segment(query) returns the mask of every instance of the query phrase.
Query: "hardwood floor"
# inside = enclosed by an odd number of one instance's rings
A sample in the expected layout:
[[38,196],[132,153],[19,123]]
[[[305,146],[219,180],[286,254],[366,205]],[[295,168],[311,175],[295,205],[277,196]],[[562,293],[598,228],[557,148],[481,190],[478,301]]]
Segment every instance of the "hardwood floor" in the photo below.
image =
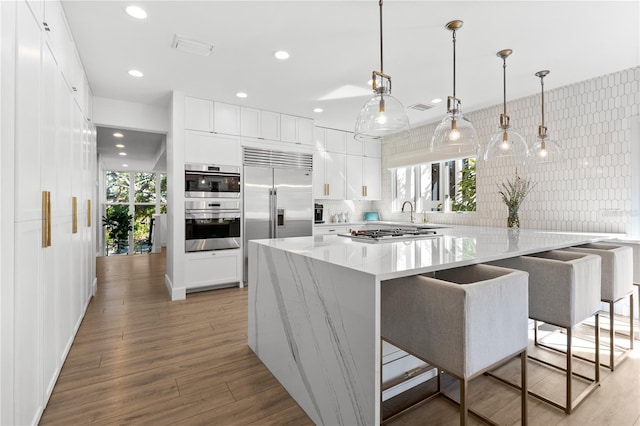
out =
[[[246,345],[247,317],[247,289],[233,288],[190,294],[185,301],[171,302],[164,285],[164,254],[98,257],[98,293],[91,302],[40,424],[125,424],[308,425],[311,421]],[[640,425],[640,345],[636,344],[636,349],[612,374],[602,369],[602,385],[570,416],[529,397],[529,425]],[[470,384],[470,406],[502,424],[519,424],[520,410],[517,391],[486,377],[480,377]],[[458,424],[457,408],[440,398],[407,412],[389,423],[396,426],[415,425]],[[528,384],[563,394],[563,380],[560,375],[530,363]],[[510,364],[501,370],[502,375],[517,377],[517,367]],[[449,391],[455,393],[455,383],[449,383]],[[470,424],[480,424],[473,417]]]

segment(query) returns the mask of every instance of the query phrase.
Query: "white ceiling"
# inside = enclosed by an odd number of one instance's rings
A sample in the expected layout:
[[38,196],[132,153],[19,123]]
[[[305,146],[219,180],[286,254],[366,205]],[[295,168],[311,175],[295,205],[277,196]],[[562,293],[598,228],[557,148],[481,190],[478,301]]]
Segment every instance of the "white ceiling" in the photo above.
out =
[[[357,115],[370,93],[367,83],[373,70],[379,70],[378,2],[374,0],[357,1],[136,1],[148,14],[147,20],[136,20],[123,12],[131,2],[109,1],[62,1],[94,95],[160,106],[168,104],[172,89],[191,95],[268,110],[315,118],[316,124],[351,131]],[[515,50],[507,63],[507,99],[513,99],[539,92],[539,79],[533,75],[543,68],[552,72],[545,80],[545,90],[640,65],[640,4],[639,0],[619,1],[415,1],[387,0],[384,4],[384,72],[393,76],[393,94],[406,106],[439,98],[445,99],[452,91],[452,34],[443,27],[449,20],[462,19],[466,24],[457,34],[457,94],[466,112],[502,103],[502,64],[495,52],[507,48]],[[175,34],[214,44],[212,56],[204,57],[170,49]],[[445,114],[445,102],[426,112],[408,111],[412,126],[437,120]],[[281,48],[292,53],[288,61],[278,61],[271,55]],[[126,72],[133,68],[141,70],[146,76],[137,80]],[[248,99],[239,99],[235,95],[239,90],[248,93]],[[317,114],[311,110],[322,107],[324,112]]]
[[[105,170],[138,170],[149,171],[153,170],[166,171],[165,135],[154,133],[104,127],[97,127],[98,152],[102,165]],[[122,139],[115,137],[113,133],[119,133],[123,135]],[[125,148],[119,148],[114,145],[122,144]],[[121,156],[120,153],[126,153],[126,156]],[[123,168],[123,164],[128,165]]]

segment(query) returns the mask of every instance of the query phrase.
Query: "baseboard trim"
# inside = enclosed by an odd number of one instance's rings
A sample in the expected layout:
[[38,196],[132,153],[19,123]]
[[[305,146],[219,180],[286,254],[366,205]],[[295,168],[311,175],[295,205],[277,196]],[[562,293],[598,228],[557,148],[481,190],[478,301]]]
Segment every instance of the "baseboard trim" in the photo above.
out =
[[186,298],[186,289],[184,288],[174,288],[172,283],[171,280],[168,275],[165,274],[165,285],[170,296],[172,301],[181,300],[185,300]]

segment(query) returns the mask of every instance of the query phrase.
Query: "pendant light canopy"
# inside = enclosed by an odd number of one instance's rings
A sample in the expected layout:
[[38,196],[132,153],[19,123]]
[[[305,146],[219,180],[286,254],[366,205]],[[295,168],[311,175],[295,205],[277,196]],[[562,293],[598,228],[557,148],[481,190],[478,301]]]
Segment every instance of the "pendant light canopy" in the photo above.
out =
[[397,99],[391,95],[391,76],[384,74],[383,65],[382,6],[384,1],[379,0],[380,20],[380,71],[373,71],[372,76],[372,87],[374,95],[363,107],[357,118],[355,128],[354,138],[362,141],[379,139],[385,136],[401,133],[403,136],[408,138],[410,127],[409,120],[403,105]]
[[534,75],[540,78],[541,86],[541,125],[538,126],[538,133],[536,141],[531,150],[531,154],[530,161],[534,163],[548,163],[558,161],[562,161],[564,157],[563,153],[558,143],[548,138],[547,131],[544,120],[545,116],[544,109],[544,77],[548,75],[551,72],[547,70],[541,70]]
[[511,129],[509,116],[507,115],[506,102],[506,60],[513,52],[510,48],[497,52],[497,56],[503,60],[503,111],[500,115],[500,129],[491,138],[483,157],[485,161],[501,159],[509,159],[516,163],[523,164],[529,155],[529,151],[526,143],[523,137],[519,134]]
[[463,25],[463,21],[459,20],[455,20],[447,23],[445,27],[452,32],[453,48],[453,96],[448,96],[447,101],[447,114],[440,123],[436,129],[432,138],[430,150],[453,155],[473,151],[477,151],[479,147],[479,141],[476,131],[470,122],[462,115],[461,106],[461,101],[456,96],[456,31],[460,29]]

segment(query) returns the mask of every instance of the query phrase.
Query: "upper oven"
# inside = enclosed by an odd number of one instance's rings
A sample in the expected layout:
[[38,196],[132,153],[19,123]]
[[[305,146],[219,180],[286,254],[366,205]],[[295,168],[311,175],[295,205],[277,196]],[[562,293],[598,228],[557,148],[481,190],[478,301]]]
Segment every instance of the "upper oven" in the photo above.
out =
[[232,166],[195,164],[185,164],[185,197],[204,198],[239,198],[240,194],[240,168]]

